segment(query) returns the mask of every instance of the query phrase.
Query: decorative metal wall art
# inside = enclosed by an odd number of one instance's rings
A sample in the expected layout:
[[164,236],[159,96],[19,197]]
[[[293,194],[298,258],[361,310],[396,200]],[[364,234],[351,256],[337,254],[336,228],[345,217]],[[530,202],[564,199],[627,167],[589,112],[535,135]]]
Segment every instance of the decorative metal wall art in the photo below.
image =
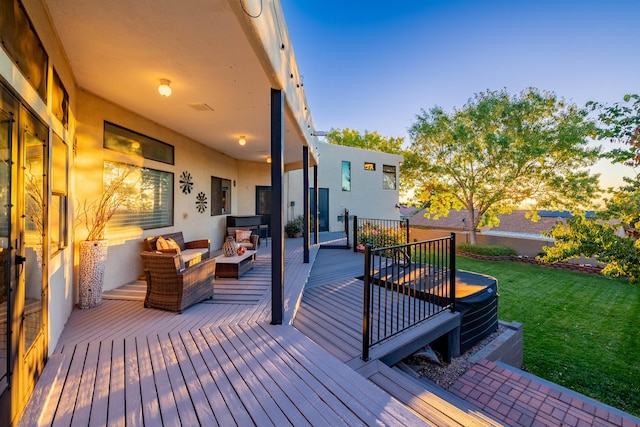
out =
[[205,193],[201,192],[197,194],[196,201],[196,207],[199,213],[204,213],[207,208],[207,197]]
[[186,194],[190,194],[191,191],[193,187],[193,183],[191,174],[187,171],[183,171],[180,177],[180,187],[183,193]]

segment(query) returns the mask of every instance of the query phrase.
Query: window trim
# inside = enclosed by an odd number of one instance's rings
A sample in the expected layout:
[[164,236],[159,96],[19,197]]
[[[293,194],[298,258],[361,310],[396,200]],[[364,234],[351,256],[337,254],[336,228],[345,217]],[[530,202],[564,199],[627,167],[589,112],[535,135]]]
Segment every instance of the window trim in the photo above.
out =
[[[350,192],[352,187],[351,161],[345,161],[343,160],[341,164],[341,187],[342,191],[346,192]],[[349,171],[348,172],[348,175],[345,180],[345,170]],[[345,166],[347,166],[347,169],[345,169]]]
[[[211,176],[211,204],[210,215],[213,216],[227,215],[231,214],[232,208],[232,200],[233,196],[232,187],[232,180],[225,178],[215,176]],[[228,188],[226,198],[223,199],[224,183],[228,183]],[[217,193],[214,190],[214,182],[218,182],[216,190],[220,195],[220,200],[213,196]],[[215,212],[219,210],[221,212]]]
[[[51,145],[51,160],[50,165],[51,169],[50,176],[51,200],[50,205],[52,214],[54,205],[53,199],[58,197],[59,201],[57,217],[58,217],[58,224],[50,224],[49,235],[49,242],[51,246],[51,258],[69,246],[69,219],[68,215],[69,211],[69,156],[68,143],[54,132],[52,132]],[[56,149],[56,144],[63,144],[58,149],[64,152],[64,168],[54,168],[54,162],[60,158],[60,153]],[[56,172],[61,172],[64,169],[64,184],[60,187]],[[56,245],[52,240],[54,233],[54,229],[59,239]]]

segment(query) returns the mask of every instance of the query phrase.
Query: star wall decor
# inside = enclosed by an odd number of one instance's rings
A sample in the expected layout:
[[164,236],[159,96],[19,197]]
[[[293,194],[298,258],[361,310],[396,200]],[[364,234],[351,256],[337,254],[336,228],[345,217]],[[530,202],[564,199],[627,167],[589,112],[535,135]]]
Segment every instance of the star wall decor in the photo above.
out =
[[207,198],[205,194],[206,193],[200,192],[196,197],[196,207],[199,213],[204,213],[207,208]]
[[188,171],[183,171],[180,177],[180,187],[184,195],[185,194],[190,194],[191,191],[193,187],[193,183],[191,175]]

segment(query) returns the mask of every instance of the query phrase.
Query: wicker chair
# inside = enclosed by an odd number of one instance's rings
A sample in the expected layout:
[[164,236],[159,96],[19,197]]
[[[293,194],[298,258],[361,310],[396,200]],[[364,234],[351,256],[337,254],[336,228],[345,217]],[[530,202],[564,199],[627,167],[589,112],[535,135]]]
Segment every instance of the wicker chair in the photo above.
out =
[[[240,245],[243,246],[248,250],[258,250],[259,242],[259,235],[254,233],[253,234],[253,230],[250,236],[250,242],[236,242]],[[236,230],[243,230],[248,231],[251,229],[247,227],[227,227],[227,236],[232,236],[235,240],[236,234]]]
[[212,298],[214,293],[213,281],[215,274],[215,258],[206,259],[188,268],[181,267],[180,255],[167,253],[145,251],[141,253],[147,284],[147,292],[143,306],[179,312],[188,307],[203,300]]

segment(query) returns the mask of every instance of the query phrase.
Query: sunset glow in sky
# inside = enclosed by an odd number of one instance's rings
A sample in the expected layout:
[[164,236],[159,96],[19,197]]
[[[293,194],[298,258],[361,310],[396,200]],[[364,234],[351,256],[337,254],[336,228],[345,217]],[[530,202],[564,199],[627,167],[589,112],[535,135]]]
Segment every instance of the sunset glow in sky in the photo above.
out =
[[[640,93],[640,0],[493,1],[443,1],[417,0],[393,1],[281,0],[287,24],[316,129],[347,128],[376,131],[385,136],[404,136],[421,109],[428,110],[437,104],[448,111],[462,107],[476,92],[505,89],[513,95],[530,86],[553,93],[582,107],[589,100],[611,103],[621,101],[625,93]],[[601,164],[594,171],[603,174],[602,186],[617,185],[623,173],[631,173],[624,167]]]

